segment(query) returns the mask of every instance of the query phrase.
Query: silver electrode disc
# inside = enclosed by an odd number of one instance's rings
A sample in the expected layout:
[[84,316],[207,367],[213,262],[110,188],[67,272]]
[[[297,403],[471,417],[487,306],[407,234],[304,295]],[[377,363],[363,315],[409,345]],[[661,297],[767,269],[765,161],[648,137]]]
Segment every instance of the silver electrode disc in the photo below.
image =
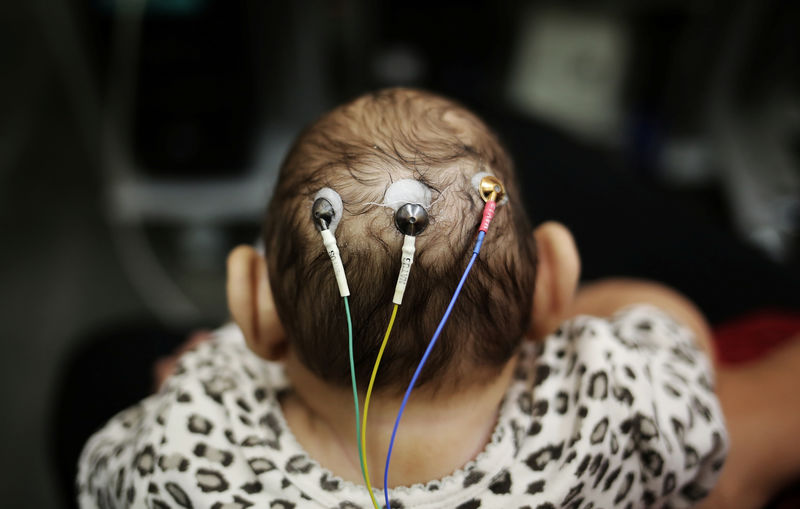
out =
[[415,236],[422,232],[429,224],[429,220],[427,212],[421,205],[413,203],[407,203],[398,209],[395,215],[395,223],[398,229],[405,235]]
[[315,195],[313,199],[314,201],[312,207],[312,218],[314,221],[315,225],[319,226],[314,214],[317,202],[320,198],[327,200],[333,210],[333,216],[328,225],[328,229],[334,234],[343,213],[343,204],[340,195],[335,191],[327,187],[319,190]]
[[316,227],[319,231],[328,229],[335,215],[334,208],[328,200],[324,198],[319,198],[313,203],[312,210],[312,218]]

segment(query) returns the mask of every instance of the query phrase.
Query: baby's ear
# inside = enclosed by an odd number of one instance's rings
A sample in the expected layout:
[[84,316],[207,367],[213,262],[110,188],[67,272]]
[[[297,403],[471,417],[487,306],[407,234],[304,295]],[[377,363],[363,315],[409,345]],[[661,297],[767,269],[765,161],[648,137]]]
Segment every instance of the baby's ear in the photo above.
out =
[[285,356],[287,348],[284,331],[280,323],[275,307],[268,277],[266,260],[250,246],[244,245],[232,249],[227,262],[227,297],[229,309],[233,318],[244,334],[248,347],[259,356],[268,360],[280,360]]
[[546,222],[535,229],[533,233],[536,241],[538,258],[536,282],[534,294],[530,334],[531,339],[542,339],[557,329],[566,316],[572,304],[577,286],[580,272],[580,258],[572,234],[565,226],[557,222]]

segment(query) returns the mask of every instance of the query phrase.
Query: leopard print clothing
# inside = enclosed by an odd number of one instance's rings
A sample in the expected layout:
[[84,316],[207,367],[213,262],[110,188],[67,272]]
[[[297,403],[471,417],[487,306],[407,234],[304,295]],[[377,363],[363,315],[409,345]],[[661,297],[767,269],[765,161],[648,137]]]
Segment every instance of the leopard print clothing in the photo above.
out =
[[[543,343],[526,343],[489,444],[475,459],[445,478],[389,491],[393,508],[504,508],[580,508],[689,507],[708,494],[724,461],[728,442],[720,407],[713,390],[709,360],[695,347],[690,332],[653,307],[640,306],[628,309],[609,320],[582,316],[569,321]],[[371,506],[366,489],[337,477],[314,461],[296,441],[281,412],[278,395],[289,387],[280,365],[261,361],[248,351],[237,328],[229,326],[219,330],[214,338],[183,357],[177,372],[160,392],[118,415],[88,441],[80,459],[78,485],[80,505],[84,508],[117,508],[122,507],[243,509],[252,507],[278,509],[310,508],[367,509]]]

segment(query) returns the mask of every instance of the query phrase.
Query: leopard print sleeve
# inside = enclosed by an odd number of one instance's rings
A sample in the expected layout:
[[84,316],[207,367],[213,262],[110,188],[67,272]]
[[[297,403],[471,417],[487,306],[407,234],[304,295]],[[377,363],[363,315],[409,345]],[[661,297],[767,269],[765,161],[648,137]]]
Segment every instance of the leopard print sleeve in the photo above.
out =
[[609,319],[580,315],[566,322],[540,346],[534,365],[526,370],[536,374],[532,394],[523,391],[521,401],[533,401],[528,410],[524,408],[514,417],[520,423],[513,427],[525,431],[527,414],[536,417],[526,433],[522,433],[521,456],[536,478],[536,490],[554,507],[583,507],[588,500],[596,507],[690,507],[705,496],[714,485],[727,451],[727,436],[720,406],[713,390],[713,379],[709,359],[695,346],[692,333],[659,310],[648,306],[634,306]]
[[267,365],[248,351],[238,330],[227,327],[215,332],[213,337],[182,356],[175,371],[159,392],[115,416],[86,443],[79,462],[78,489],[79,506],[85,509],[148,507],[157,509],[184,508],[246,509],[258,502],[272,508],[288,509],[320,506],[287,479],[295,471],[307,472],[310,462],[297,454],[297,448],[286,442],[281,422],[276,416],[279,409],[276,391],[285,386],[280,367]]
[[[641,499],[644,504],[660,506],[663,502],[672,507],[690,507],[706,496],[715,483],[727,453],[728,441],[722,412],[714,391],[711,361],[698,347],[692,331],[658,309],[648,306],[637,306],[620,312],[610,323],[619,354],[612,362],[610,388],[613,398],[622,403],[631,402],[631,413],[620,424],[623,441],[622,447],[638,458],[641,468],[638,473],[643,486]],[[626,363],[627,356],[640,359],[638,363]],[[640,378],[640,384],[630,384],[636,378]],[[628,387],[637,387],[636,392],[629,392]]]
[[148,479],[155,467],[155,458],[154,445],[141,443],[152,436],[151,432],[159,419],[163,419],[163,404],[159,395],[155,395],[121,412],[112,418],[101,431],[92,436],[84,448],[80,459],[77,484],[79,506],[85,509],[102,509],[120,507],[130,507],[133,502],[142,497],[147,489]]

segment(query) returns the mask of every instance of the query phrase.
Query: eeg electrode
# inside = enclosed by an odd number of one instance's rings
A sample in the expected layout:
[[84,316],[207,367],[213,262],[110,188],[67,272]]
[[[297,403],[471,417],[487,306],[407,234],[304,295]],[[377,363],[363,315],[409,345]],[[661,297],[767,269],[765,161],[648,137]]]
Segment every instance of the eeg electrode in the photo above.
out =
[[323,198],[317,198],[312,207],[312,215],[317,231],[328,230],[335,214],[333,207],[327,199]]
[[326,187],[321,189],[314,195],[312,209],[312,219],[319,232],[321,231],[321,225],[320,220],[324,220],[328,228],[322,228],[331,230],[334,234],[343,214],[343,203],[339,194],[331,188]]
[[492,192],[496,186],[499,186],[500,190],[496,192],[494,200],[498,205],[503,205],[508,201],[508,197],[505,191],[505,188],[500,180],[495,176],[489,172],[481,171],[472,176],[471,180],[471,184],[485,202],[489,201]]
[[417,180],[409,179],[401,179],[391,184],[384,195],[384,205],[395,209],[394,220],[395,226],[404,236],[401,259],[401,266],[392,302],[397,305],[401,304],[410,273],[415,251],[415,238],[429,225],[429,216],[427,210],[430,204],[432,190]]
[[492,175],[486,175],[480,180],[479,189],[480,194],[484,202],[492,201],[501,202],[505,196],[505,191],[503,186],[499,179]]
[[426,210],[422,205],[415,203],[406,203],[395,212],[395,225],[402,234],[409,236],[415,236],[419,234],[428,226],[429,222],[428,214]]
[[[347,322],[348,332],[348,347],[355,414],[357,438],[361,434],[360,421],[359,400],[355,372],[355,360],[353,344],[353,329],[348,298],[350,294],[343,265],[334,234],[336,228],[342,216],[343,204],[340,195],[330,188],[322,188],[315,194],[311,209],[311,218],[316,228],[320,233],[327,253],[331,261],[340,295],[343,299]],[[365,465],[361,446],[359,444],[359,457],[362,465]],[[365,468],[361,468],[365,483],[369,483]]]
[[349,289],[339,251],[334,235],[335,230],[342,216],[343,204],[340,196],[330,188],[323,188],[315,194],[311,212],[311,218],[322,237],[326,251],[331,260],[340,295],[345,298],[350,295]]

